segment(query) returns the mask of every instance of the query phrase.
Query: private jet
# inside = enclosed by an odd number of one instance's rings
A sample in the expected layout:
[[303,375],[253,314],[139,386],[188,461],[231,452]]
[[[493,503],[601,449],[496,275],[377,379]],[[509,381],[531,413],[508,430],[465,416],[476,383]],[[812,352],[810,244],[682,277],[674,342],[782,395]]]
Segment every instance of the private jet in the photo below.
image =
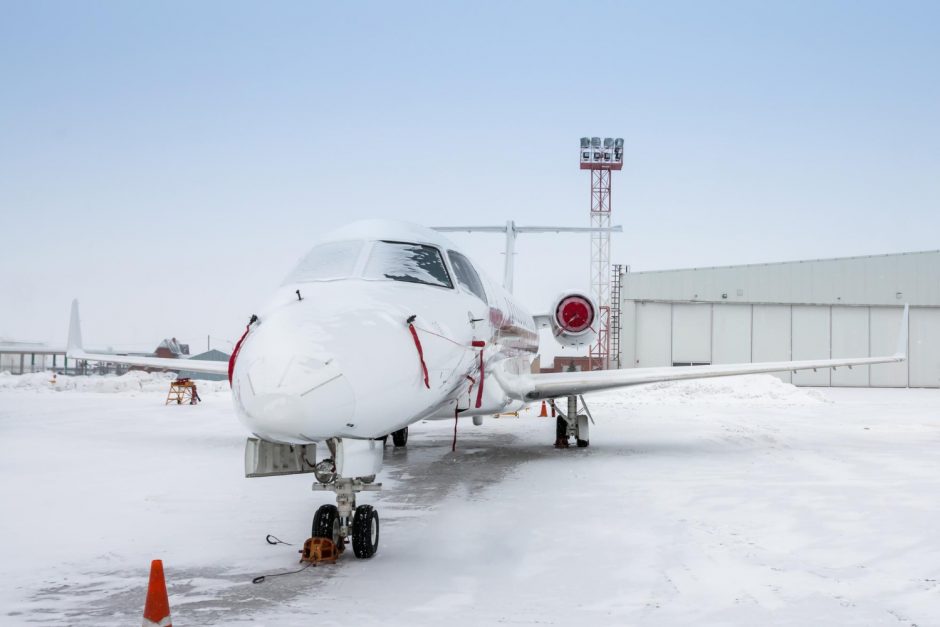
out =
[[[349,542],[357,558],[372,558],[379,545],[379,515],[371,505],[355,503],[357,493],[381,488],[374,480],[381,469],[386,437],[398,446],[406,445],[409,425],[421,420],[470,418],[479,425],[485,416],[518,411],[530,403],[565,398],[558,406],[555,446],[567,447],[572,437],[578,446],[589,446],[590,415],[582,395],[592,392],[658,382],[905,361],[908,313],[905,305],[896,353],[891,356],[553,373],[532,372],[539,345],[539,328],[549,328],[561,346],[589,345],[596,335],[597,307],[588,294],[574,289],[556,296],[545,313],[533,315],[506,290],[478,271],[466,253],[435,230],[397,221],[375,220],[354,223],[328,234],[304,256],[274,293],[268,305],[251,317],[228,363],[91,353],[83,351],[78,303],[73,300],[67,350],[69,358],[229,376],[235,414],[250,434],[245,449],[246,477],[262,477],[311,472],[315,477],[314,490],[335,492],[336,504],[322,504],[313,516],[312,537],[329,539],[341,549]],[[325,454],[317,461],[317,444]]]

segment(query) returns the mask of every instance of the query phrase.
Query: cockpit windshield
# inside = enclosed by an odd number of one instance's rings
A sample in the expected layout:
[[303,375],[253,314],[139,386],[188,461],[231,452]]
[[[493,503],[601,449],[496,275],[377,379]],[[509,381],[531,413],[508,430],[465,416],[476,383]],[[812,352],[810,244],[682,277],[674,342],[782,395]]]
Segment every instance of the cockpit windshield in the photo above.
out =
[[454,288],[440,251],[435,247],[426,245],[391,241],[379,241],[374,244],[364,271],[364,279],[388,279],[399,281],[425,284],[449,288]]
[[352,277],[355,270],[357,261],[365,241],[340,241],[323,243],[314,247],[298,264],[288,276],[284,283],[290,283],[340,279]]

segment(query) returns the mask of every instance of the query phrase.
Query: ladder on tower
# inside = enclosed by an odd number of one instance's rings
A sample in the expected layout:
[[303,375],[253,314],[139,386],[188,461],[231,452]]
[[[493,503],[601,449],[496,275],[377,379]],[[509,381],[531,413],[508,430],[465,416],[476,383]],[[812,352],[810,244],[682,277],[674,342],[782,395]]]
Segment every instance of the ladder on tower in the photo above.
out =
[[612,266],[611,289],[610,336],[611,349],[610,358],[611,367],[616,368],[622,367],[621,364],[621,293],[623,264],[615,264]]

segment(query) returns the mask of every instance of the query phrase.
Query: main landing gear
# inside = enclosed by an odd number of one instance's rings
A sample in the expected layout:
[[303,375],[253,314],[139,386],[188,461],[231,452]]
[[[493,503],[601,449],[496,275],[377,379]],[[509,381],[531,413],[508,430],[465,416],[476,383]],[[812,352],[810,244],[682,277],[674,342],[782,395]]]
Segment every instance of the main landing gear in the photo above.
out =
[[391,434],[394,446],[397,447],[405,447],[407,443],[408,439],[408,426],[396,431]]
[[394,445],[397,448],[405,447],[408,440],[408,428],[407,426],[399,430],[395,431],[388,435],[383,436],[376,439],[383,443],[383,446],[387,444],[388,439],[390,434]]
[[[380,522],[377,511],[370,505],[356,505],[356,493],[363,491],[379,491],[381,483],[374,483],[375,475],[382,465],[380,456],[376,465],[374,451],[352,451],[349,441],[337,439],[326,442],[334,457],[317,463],[314,471],[317,481],[311,488],[315,491],[333,491],[336,495],[336,505],[327,504],[319,507],[313,518],[311,537],[330,539],[341,553],[345,548],[350,541],[356,558],[372,558],[378,550]],[[339,476],[343,469],[338,469],[334,459],[345,459],[355,467],[375,471],[371,475],[348,477]],[[358,442],[353,441],[353,445],[360,446]],[[354,461],[350,457],[362,458]]]
[[557,411],[555,448],[569,448],[569,438],[574,437],[578,447],[589,447],[589,425],[593,421],[588,408],[582,396],[580,400],[584,413],[579,413],[578,404],[579,397],[571,394],[567,399],[567,411],[563,412],[560,406],[554,404]]

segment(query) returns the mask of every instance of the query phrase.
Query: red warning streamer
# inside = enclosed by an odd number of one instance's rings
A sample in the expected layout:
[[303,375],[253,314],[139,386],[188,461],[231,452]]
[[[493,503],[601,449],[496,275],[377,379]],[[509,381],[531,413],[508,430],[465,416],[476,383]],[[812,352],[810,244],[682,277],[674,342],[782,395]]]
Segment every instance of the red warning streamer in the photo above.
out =
[[407,319],[409,329],[413,338],[422,368],[424,381],[426,388],[430,389],[428,371],[425,363],[422,346],[418,335],[413,323],[416,316],[412,316]]
[[475,407],[480,409],[482,402],[482,397],[484,386],[484,352],[485,342],[477,340],[472,342],[472,346],[480,349],[479,357],[480,359],[479,371],[480,369],[480,377]]
[[453,438],[452,445],[452,452],[456,452],[457,435],[457,431],[459,412],[459,408],[455,406],[455,418]]
[[228,379],[231,387],[235,362],[243,342],[247,336],[253,323],[257,320],[257,316],[253,315],[252,316],[243,334],[236,344],[228,362]]

